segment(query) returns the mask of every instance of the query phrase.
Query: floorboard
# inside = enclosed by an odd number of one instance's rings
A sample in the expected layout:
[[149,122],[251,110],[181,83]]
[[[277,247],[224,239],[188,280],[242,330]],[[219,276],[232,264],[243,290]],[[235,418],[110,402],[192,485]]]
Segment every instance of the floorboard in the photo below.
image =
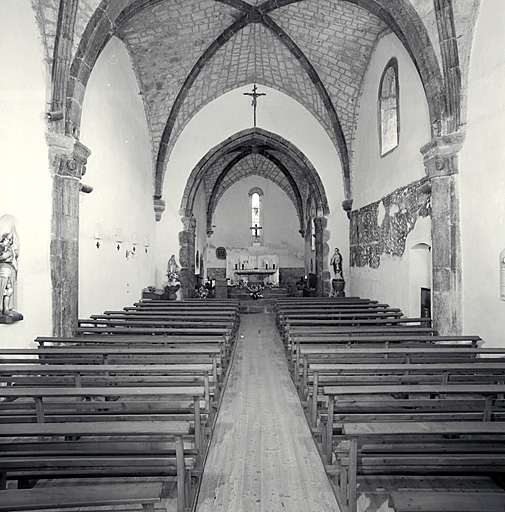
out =
[[303,413],[299,399],[288,372],[287,363],[276,327],[274,315],[261,313],[242,316],[234,361],[216,425],[200,489],[197,512],[225,511],[236,512],[338,512],[339,509]]

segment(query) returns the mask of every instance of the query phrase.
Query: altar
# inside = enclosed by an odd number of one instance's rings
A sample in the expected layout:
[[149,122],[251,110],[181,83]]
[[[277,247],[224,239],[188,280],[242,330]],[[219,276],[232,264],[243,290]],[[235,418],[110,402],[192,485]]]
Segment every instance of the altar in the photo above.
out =
[[253,247],[248,249],[232,249],[228,251],[226,265],[226,276],[229,280],[229,285],[237,285],[242,279],[243,283],[268,285],[279,286],[279,259],[278,255],[270,254],[263,254],[265,248],[261,247],[259,248]]

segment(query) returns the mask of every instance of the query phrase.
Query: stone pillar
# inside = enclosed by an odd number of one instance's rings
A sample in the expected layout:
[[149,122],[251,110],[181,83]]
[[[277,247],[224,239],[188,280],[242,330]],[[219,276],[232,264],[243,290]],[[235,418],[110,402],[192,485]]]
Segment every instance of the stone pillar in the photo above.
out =
[[331,289],[331,276],[324,263],[329,251],[326,234],[327,220],[325,217],[317,217],[314,219],[315,233],[315,249],[316,257],[315,262],[316,284],[316,296],[329,296]]
[[51,133],[47,135],[51,170],[53,179],[52,196],[52,215],[50,253],[52,292],[53,336],[68,336],[72,335],[77,325],[78,313],[78,271],[79,217],[79,197],[80,181],[85,172],[85,166],[91,151],[78,141],[65,135]]
[[196,221],[195,217],[183,217],[182,219],[184,230],[179,233],[180,250],[179,259],[181,267],[180,276],[180,280],[182,285],[181,292],[184,297],[192,297],[196,285],[195,268],[195,247]]
[[431,185],[432,233],[432,263],[433,279],[432,302],[432,316],[434,320],[434,327],[442,334],[461,334],[463,329],[461,243],[461,234],[459,201],[458,154],[462,147],[464,139],[464,132],[458,132],[453,134],[437,137],[420,149],[424,159],[425,169]]

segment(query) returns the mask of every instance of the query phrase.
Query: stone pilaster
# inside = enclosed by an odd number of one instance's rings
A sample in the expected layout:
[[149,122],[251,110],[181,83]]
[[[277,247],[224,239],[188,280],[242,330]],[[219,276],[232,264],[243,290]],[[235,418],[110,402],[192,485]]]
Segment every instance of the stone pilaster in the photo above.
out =
[[182,217],[182,221],[184,229],[179,234],[180,251],[179,258],[181,269],[180,274],[181,288],[182,296],[191,297],[195,288],[196,283],[195,270],[195,247],[196,225],[196,217]]
[[458,154],[462,147],[464,140],[464,132],[458,132],[453,134],[437,137],[421,149],[424,159],[425,169],[431,185],[432,239],[432,268],[433,272],[432,313],[435,328],[442,334],[460,334],[463,329],[462,291],[461,238],[458,171]]
[[53,180],[51,237],[50,250],[52,293],[53,335],[58,336],[68,336],[72,335],[77,325],[78,311],[78,254],[79,230],[79,199],[80,181],[85,171],[86,163],[91,151],[78,141],[70,137],[54,134],[48,134],[49,153],[51,169]]
[[331,276],[324,263],[328,255],[329,248],[327,243],[328,235],[326,231],[327,223],[327,219],[324,217],[317,217],[314,219],[315,233],[315,248],[316,257],[315,262],[316,284],[316,296],[329,296],[331,288]]

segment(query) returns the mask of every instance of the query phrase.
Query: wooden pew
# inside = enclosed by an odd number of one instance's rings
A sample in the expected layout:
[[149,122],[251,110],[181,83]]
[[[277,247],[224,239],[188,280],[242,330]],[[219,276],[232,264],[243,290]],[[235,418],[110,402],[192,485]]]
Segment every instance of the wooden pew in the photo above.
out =
[[502,490],[479,490],[475,492],[470,491],[466,492],[422,491],[415,490],[411,491],[402,491],[390,493],[389,506],[393,508],[395,512],[503,512],[505,509],[505,492]]
[[6,490],[0,491],[0,512],[40,511],[50,509],[74,509],[78,510],[84,507],[105,507],[132,505],[141,505],[144,512],[154,512],[154,507],[164,496],[164,485],[160,482],[141,482],[132,484],[125,483],[117,484],[82,485],[62,486],[42,488]]
[[323,310],[328,311],[375,311],[381,311],[388,310],[400,312],[401,308],[392,308],[386,303],[370,302],[372,303],[323,303],[321,304],[309,302],[304,304],[291,304],[283,305],[277,304],[277,310],[278,314],[287,314],[301,312],[315,312]]
[[301,365],[309,361],[302,362],[303,355],[310,355],[313,363],[318,356],[327,361],[333,354],[336,358],[342,352],[332,350],[345,346],[349,348],[353,346],[387,348],[391,346],[428,347],[432,345],[440,345],[458,347],[462,346],[475,347],[483,340],[478,336],[442,336],[408,335],[404,336],[384,334],[380,335],[348,336],[317,337],[297,336],[293,338],[294,343],[289,346],[289,358],[294,380],[298,383],[300,374],[303,370]]
[[[301,357],[307,357],[309,362],[327,362],[372,363],[384,360],[391,362],[398,362],[403,361],[413,363],[418,362],[456,362],[469,358],[477,358],[481,356],[505,356],[505,347],[477,347],[465,345],[447,345],[442,342],[431,344],[427,343],[414,346],[407,344],[361,346],[357,344],[349,345],[301,345],[300,352]],[[446,337],[434,337],[435,341],[440,338]]]
[[134,326],[130,327],[126,325],[122,327],[77,327],[74,333],[78,336],[84,334],[108,334],[131,335],[153,335],[176,336],[195,336],[221,335],[227,340],[231,334],[229,328],[197,326],[185,327],[152,327],[148,325],[144,327],[138,326]]
[[358,327],[365,326],[408,326],[414,324],[418,324],[422,326],[431,326],[431,318],[412,318],[408,317],[396,318],[370,318],[365,315],[350,319],[335,319],[331,318],[325,319],[313,319],[295,318],[287,320],[286,319],[285,328],[288,333],[291,327],[295,327],[306,326],[312,328],[322,326],[336,327],[341,326],[354,326]]
[[20,364],[0,365],[0,384],[21,387],[62,386],[91,387],[114,386],[124,387],[129,386],[204,386],[205,406],[211,416],[219,398],[218,369],[214,365],[202,363],[179,363],[162,365],[128,364],[115,365],[71,364]]
[[281,305],[288,304],[286,305],[299,304],[322,303],[346,304],[353,303],[378,303],[378,301],[370,299],[357,297],[304,297],[303,298],[297,297],[285,297],[277,299],[277,304]]
[[108,326],[147,326],[158,327],[163,326],[186,327],[196,326],[199,327],[203,326],[208,327],[224,327],[231,330],[233,327],[233,322],[227,319],[222,320],[194,318],[192,317],[181,317],[177,320],[172,317],[154,317],[134,315],[129,315],[123,318],[105,317],[98,318],[96,316],[84,319],[78,319],[78,326],[97,326],[101,325]]
[[102,421],[112,423],[123,419],[143,421],[155,417],[172,419],[179,414],[192,415],[196,446],[199,451],[203,450],[205,444],[201,404],[205,398],[204,386],[172,386],[106,387],[40,387],[36,389],[29,387],[0,387],[0,397],[5,398],[0,403],[0,410],[3,422],[13,418],[21,411],[21,417],[31,414],[33,422],[42,423],[50,422],[53,416],[59,421],[72,421],[72,418],[81,421]]
[[113,325],[113,322],[118,322],[119,326],[121,322],[139,325],[146,325],[161,326],[165,325],[172,326],[181,325],[183,326],[192,324],[199,326],[203,325],[208,326],[224,326],[229,327],[231,332],[235,333],[239,325],[238,313],[205,312],[181,312],[145,311],[141,311],[118,312],[107,312],[101,315],[91,315],[89,319],[79,319],[79,325]]
[[106,345],[115,346],[128,345],[132,347],[147,347],[157,345],[160,349],[164,346],[181,346],[185,345],[189,346],[198,345],[204,346],[214,344],[223,344],[227,340],[222,334],[201,336],[198,335],[194,336],[157,336],[146,334],[139,334],[135,336],[130,334],[125,336],[117,335],[112,335],[108,336],[99,334],[100,335],[94,335],[59,337],[39,336],[33,341],[41,347],[48,346],[72,345],[79,346],[93,344],[104,346]]
[[193,319],[208,318],[225,319],[231,321],[235,321],[237,317],[237,311],[232,311],[228,312],[203,310],[193,311],[181,311],[177,310],[173,311],[165,311],[134,309],[136,310],[122,311],[112,311],[108,310],[101,314],[100,315],[96,314],[91,315],[90,318],[94,318],[105,319],[109,318],[114,319],[125,319],[134,317],[143,318],[157,318],[161,319],[172,318],[177,320],[190,318]]
[[[24,482],[35,479],[103,478],[152,476],[165,479],[174,475],[177,480],[178,512],[185,512],[188,480],[187,473],[194,467],[196,451],[185,449],[183,436],[189,437],[189,422],[150,421],[138,422],[63,423],[0,425],[0,438],[11,438],[14,430],[20,439],[13,443],[10,439],[0,443],[0,463],[3,483],[12,478]],[[10,491],[5,497],[17,502],[18,510],[23,510],[30,493],[14,494],[18,491]],[[73,486],[65,490],[70,495],[74,495]],[[139,487],[139,494],[142,499],[146,498]],[[147,443],[141,441],[147,437],[151,440]],[[151,498],[160,498],[159,493]],[[117,493],[112,499],[118,500]],[[0,492],[0,499],[3,494],[5,490]]]
[[219,311],[234,311],[239,309],[239,302],[232,303],[224,302],[197,301],[193,302],[185,301],[143,301],[134,303],[133,306],[124,307],[125,310],[133,309],[159,309],[184,311],[196,310]]
[[341,442],[336,454],[336,464],[339,470],[338,498],[341,505],[347,512],[357,512],[357,479],[359,475],[447,475],[451,476],[470,475],[500,475],[505,471],[505,422],[404,422],[402,423],[353,423],[344,425]]
[[[346,312],[334,311],[336,312],[302,313],[285,315],[279,319],[279,328],[281,335],[288,333],[291,327],[306,326],[312,326],[316,327],[325,326],[347,326],[390,325],[397,324],[400,320],[405,318],[401,312]],[[418,319],[409,319],[408,322],[416,321]]]
[[355,385],[368,386],[428,384],[458,384],[474,382],[480,384],[505,384],[505,358],[473,358],[455,363],[410,363],[406,362],[394,363],[388,363],[386,359],[379,363],[341,364],[337,363],[309,364],[308,371],[303,380],[302,397],[309,400],[309,412],[310,424],[315,427],[317,420],[317,404],[323,398],[320,393],[322,387],[327,386]]
[[405,317],[401,311],[391,311],[385,310],[379,311],[371,310],[367,311],[351,310],[344,311],[336,310],[330,310],[326,311],[322,310],[315,312],[285,313],[282,316],[284,324],[296,320],[344,320],[348,319],[352,320],[371,319],[377,319],[400,318]]
[[225,367],[222,360],[222,349],[220,344],[184,344],[180,345],[142,347],[136,348],[109,346],[104,347],[103,345],[90,348],[74,345],[48,346],[35,349],[0,349],[0,365],[5,364],[139,364],[202,363],[210,363],[217,369],[218,377],[223,374]]
[[170,349],[175,353],[177,348],[181,354],[185,351],[189,353],[204,353],[205,350],[214,352],[218,346],[224,366],[226,364],[231,354],[231,339],[224,335],[192,336],[168,336],[143,334],[122,336],[118,334],[109,335],[105,334],[91,335],[86,335],[67,337],[38,337],[34,340],[39,346],[39,348],[60,346],[71,347],[91,347],[95,348],[102,347],[138,349],[153,349],[158,346],[159,353],[163,354],[162,348]]
[[473,382],[464,384],[412,385],[345,386],[323,386],[323,393],[327,398],[328,403],[324,431],[324,449],[327,461],[331,462],[335,423],[341,428],[358,415],[361,419],[352,421],[377,422],[399,421],[412,422],[440,421],[447,417],[448,421],[467,421],[469,417],[479,422],[489,422],[495,414],[503,415],[505,411],[505,401],[503,397],[505,390],[505,384],[477,384]]
[[415,336],[422,335],[426,337],[439,334],[434,328],[419,326],[393,326],[384,325],[356,326],[351,325],[349,326],[291,326],[289,332],[285,332],[283,338],[285,345],[289,347],[293,344],[295,339],[299,337],[309,337],[322,339],[326,338],[330,340],[342,336],[354,337],[373,336]]

